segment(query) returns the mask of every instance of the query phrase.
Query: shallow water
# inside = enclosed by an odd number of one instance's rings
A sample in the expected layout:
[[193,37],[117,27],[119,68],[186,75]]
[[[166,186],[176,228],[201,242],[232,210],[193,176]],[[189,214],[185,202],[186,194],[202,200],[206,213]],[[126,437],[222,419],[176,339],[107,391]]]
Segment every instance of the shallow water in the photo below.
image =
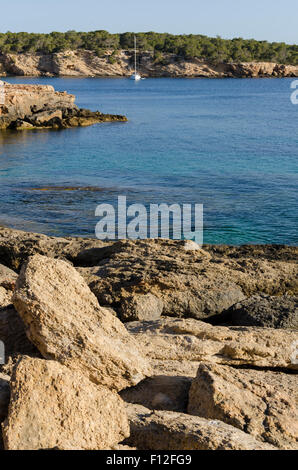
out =
[[297,129],[298,107],[291,104],[290,79],[223,80],[209,79],[148,79],[137,83],[124,79],[28,79],[21,77],[5,79],[10,82],[51,84],[58,90],[75,93],[78,106],[129,116],[129,123],[105,123],[86,128],[57,131],[34,131],[18,133],[1,133],[0,138],[0,189],[1,205],[0,222],[18,228],[55,235],[93,236],[97,219],[94,212],[97,205],[104,202],[116,204],[118,195],[126,195],[129,203],[193,203],[204,204],[204,242],[209,243],[275,243],[298,244],[298,233],[297,161],[298,145]]

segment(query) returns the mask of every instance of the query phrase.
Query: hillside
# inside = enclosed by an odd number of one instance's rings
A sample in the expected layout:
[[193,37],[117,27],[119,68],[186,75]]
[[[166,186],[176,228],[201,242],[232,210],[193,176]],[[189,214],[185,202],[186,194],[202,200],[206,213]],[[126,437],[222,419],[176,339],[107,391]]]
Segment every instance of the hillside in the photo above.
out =
[[[137,33],[138,57],[138,66],[143,77],[210,77],[214,78],[233,77],[298,77],[298,46],[281,43],[269,43],[265,41],[247,40],[239,38],[228,40],[197,35],[179,35],[152,33]],[[91,76],[105,77],[114,76],[122,77],[129,76],[132,72],[134,58],[133,53],[134,33],[110,34],[104,30],[87,33],[70,31],[65,33],[55,32],[48,34],[10,33],[0,34],[0,75],[5,76],[11,75],[28,76]]]
[[[230,40],[219,37],[213,38],[201,35],[176,35],[148,32],[146,33],[136,33],[139,52],[150,51],[153,55],[154,61],[158,62],[163,59],[162,54],[174,54],[184,59],[198,59],[216,64],[227,62],[273,62],[291,65],[298,65],[298,46],[275,42],[257,41],[253,39],[247,40],[236,38]],[[102,31],[82,32],[69,31],[64,33],[54,32],[48,34],[22,33],[0,33],[0,54],[15,53],[39,53],[44,55],[61,52],[68,50],[91,50],[99,57],[105,56],[106,50],[112,50],[115,56],[119,50],[129,50],[133,48],[134,33],[111,34],[106,31]]]

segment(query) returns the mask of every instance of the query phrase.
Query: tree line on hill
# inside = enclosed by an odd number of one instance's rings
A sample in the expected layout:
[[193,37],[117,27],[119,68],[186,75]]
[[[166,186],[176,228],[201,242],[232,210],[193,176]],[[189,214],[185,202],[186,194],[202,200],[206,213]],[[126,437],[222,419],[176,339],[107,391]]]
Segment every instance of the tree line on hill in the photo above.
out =
[[[285,43],[261,41],[250,39],[235,38],[230,40],[224,39],[218,36],[213,38],[202,35],[175,35],[164,33],[147,32],[147,33],[136,33],[138,48],[141,52],[146,51],[152,52],[156,61],[161,60],[164,53],[172,53],[185,59],[200,58],[214,63],[231,62],[270,61],[285,64],[298,65],[298,45],[289,45]],[[54,32],[47,34],[28,33],[24,32],[16,33],[9,32],[0,34],[0,53],[40,53],[45,54],[82,49],[94,51],[99,57],[104,56],[107,50],[112,51],[115,56],[119,50],[131,50],[134,46],[134,33],[112,34],[103,30],[89,32],[68,31],[64,33]]]

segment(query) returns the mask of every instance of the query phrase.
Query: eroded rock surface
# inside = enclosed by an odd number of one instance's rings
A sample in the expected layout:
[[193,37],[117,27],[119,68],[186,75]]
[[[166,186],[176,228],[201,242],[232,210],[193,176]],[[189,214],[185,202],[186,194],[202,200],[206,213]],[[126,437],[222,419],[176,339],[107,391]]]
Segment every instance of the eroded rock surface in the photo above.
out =
[[256,437],[283,449],[298,449],[298,376],[277,372],[239,369],[211,364],[201,364],[196,377],[193,381],[190,389],[188,410],[190,414],[210,419],[217,419],[234,426]]
[[3,439],[6,450],[44,450],[48,449],[71,450],[102,450],[116,445],[129,435],[129,430],[127,416],[123,402],[117,394],[100,385],[95,385],[78,373],[70,370],[56,362],[23,357],[17,365],[11,380],[11,400],[8,417],[3,426]]
[[13,299],[15,308],[25,324],[28,337],[46,359],[54,359],[71,368],[80,372],[94,382],[108,386],[112,389],[119,390],[135,385],[150,374],[150,368],[134,338],[130,336],[121,322],[108,310],[100,307],[97,300],[76,270],[66,262],[49,258],[39,255],[34,255],[23,267],[17,282]]
[[5,266],[0,264],[0,286],[8,290],[13,290],[15,286],[15,283],[17,279],[18,275],[12,270]]
[[[94,261],[98,261],[98,266],[82,268],[78,269],[98,299],[100,304],[112,307],[124,321],[128,319],[126,305],[133,305],[133,298],[137,302],[140,296],[153,295],[163,303],[162,315],[201,319],[205,320],[220,314],[235,304],[256,293],[262,292],[272,295],[293,294],[298,292],[298,279],[297,249],[288,247],[237,247],[221,247],[205,246],[203,250],[185,250],[184,242],[165,240],[140,240],[138,241],[120,241],[104,249],[93,249]],[[152,307],[152,320],[156,309]]]
[[12,295],[16,280],[18,276],[14,271],[5,266],[0,264],[0,311],[5,308],[9,307],[11,305],[12,301]]
[[128,405],[127,407],[130,426],[130,437],[126,441],[129,445],[137,447],[140,450],[257,450],[271,450],[275,448],[268,444],[260,442],[249,435],[238,429],[217,420],[207,420],[207,419],[169,411],[157,411],[153,412],[139,405]]
[[[133,322],[127,324],[127,329],[134,337],[140,346],[144,354],[150,359],[156,373],[156,366],[160,374],[159,364],[164,366],[169,363],[175,364],[184,361],[188,363],[197,363],[203,361],[233,366],[247,366],[298,370],[298,362],[293,360],[293,348],[298,339],[298,334],[290,330],[277,330],[266,328],[213,326],[198,320],[188,319],[160,318],[160,320],[149,322]],[[173,375],[173,367],[170,374]]]
[[22,265],[31,255],[38,254],[55,258],[64,259],[79,265],[89,264],[94,256],[90,257],[90,250],[92,254],[92,249],[103,249],[108,245],[99,240],[78,238],[50,237],[43,234],[39,234],[10,229],[10,228],[0,226],[0,262],[12,269],[19,272]]
[[103,306],[113,308],[122,321],[157,319],[160,314],[164,316],[189,317],[212,321],[232,306],[255,294],[265,293],[272,296],[297,295],[298,289],[298,249],[294,247],[268,245],[232,247],[206,245],[203,250],[185,250],[185,242],[162,240],[120,241],[106,243],[95,239],[61,238],[50,237],[0,227],[0,263],[18,271],[29,256],[37,253],[51,257],[68,260],[75,265]]
[[0,286],[0,312],[1,310],[1,309],[9,307],[12,303],[12,291],[6,289]]

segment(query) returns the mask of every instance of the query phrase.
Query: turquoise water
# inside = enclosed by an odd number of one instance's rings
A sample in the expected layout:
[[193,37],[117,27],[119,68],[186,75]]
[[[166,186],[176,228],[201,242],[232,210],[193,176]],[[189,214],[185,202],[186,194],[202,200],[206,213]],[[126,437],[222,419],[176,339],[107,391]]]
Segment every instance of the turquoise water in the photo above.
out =
[[[56,235],[93,236],[97,219],[94,213],[96,205],[104,202],[116,204],[118,195],[126,195],[129,203],[192,203],[204,204],[204,241],[208,243],[275,243],[298,244],[298,199],[297,195],[298,107],[291,104],[290,79],[227,80],[197,79],[148,79],[137,83],[124,79],[28,79],[18,78],[5,79],[10,82],[51,84],[58,90],[67,91],[76,95],[78,105],[111,113],[127,114],[129,123],[100,124],[93,127],[60,131],[34,131],[17,134],[12,132],[0,136],[0,190],[1,206],[0,221],[14,227]],[[73,187],[73,191],[62,191],[63,187]],[[92,187],[94,190],[78,190],[83,187]],[[47,191],[35,190],[46,187]]]

